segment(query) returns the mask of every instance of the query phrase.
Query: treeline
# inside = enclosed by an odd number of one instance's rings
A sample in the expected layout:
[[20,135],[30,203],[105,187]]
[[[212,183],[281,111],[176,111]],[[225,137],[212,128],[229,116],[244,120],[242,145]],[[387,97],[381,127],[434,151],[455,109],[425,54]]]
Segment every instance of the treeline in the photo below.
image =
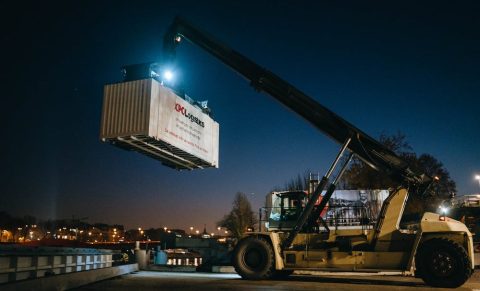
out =
[[70,219],[58,219],[54,220],[50,219],[44,220],[37,219],[35,216],[27,215],[20,217],[16,217],[11,215],[5,211],[0,211],[0,229],[13,230],[17,230],[20,228],[30,227],[34,226],[37,228],[44,229],[52,232],[59,228],[64,228],[86,229],[94,227],[100,229],[116,228],[120,230],[124,229],[123,225],[116,224],[110,225],[103,223],[98,223],[90,224],[83,221],[85,218],[76,219],[74,216]]

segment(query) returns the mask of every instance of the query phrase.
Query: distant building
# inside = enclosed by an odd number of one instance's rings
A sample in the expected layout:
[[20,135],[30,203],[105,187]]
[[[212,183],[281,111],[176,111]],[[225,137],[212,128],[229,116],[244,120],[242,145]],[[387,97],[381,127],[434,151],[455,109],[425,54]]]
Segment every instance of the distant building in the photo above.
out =
[[168,249],[164,251],[167,253],[167,265],[188,266],[198,266],[202,264],[202,256],[198,252],[187,250],[189,249]]

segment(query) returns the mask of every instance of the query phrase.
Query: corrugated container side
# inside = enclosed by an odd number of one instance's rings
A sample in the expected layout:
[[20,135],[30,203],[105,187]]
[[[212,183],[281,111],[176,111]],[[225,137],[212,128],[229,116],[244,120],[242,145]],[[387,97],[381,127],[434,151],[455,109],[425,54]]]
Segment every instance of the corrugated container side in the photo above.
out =
[[149,122],[150,122],[149,127],[149,134],[147,135],[157,137],[158,131],[160,130],[159,126],[160,112],[160,108],[161,104],[160,99],[159,84],[150,79],[149,85],[150,103],[151,104],[149,112],[149,117],[150,115]]
[[160,161],[166,165],[178,169],[188,169],[212,167],[218,167],[219,124],[197,107],[176,95],[172,90],[165,87],[157,81],[149,79],[105,85],[100,134],[101,140],[122,148],[136,151]]
[[100,136],[102,139],[128,135],[148,135],[149,129],[151,125],[150,118],[150,94],[151,80],[141,80],[137,81],[106,85],[104,89],[104,97],[102,115],[102,120]]

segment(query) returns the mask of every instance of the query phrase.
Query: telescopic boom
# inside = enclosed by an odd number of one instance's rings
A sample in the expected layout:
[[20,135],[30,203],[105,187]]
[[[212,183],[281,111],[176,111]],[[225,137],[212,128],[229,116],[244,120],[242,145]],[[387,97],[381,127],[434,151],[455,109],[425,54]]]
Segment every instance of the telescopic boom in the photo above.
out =
[[368,165],[377,170],[386,172],[395,180],[403,184],[421,186],[429,183],[431,179],[424,174],[418,175],[411,170],[407,163],[390,150],[373,138],[368,135],[292,85],[219,41],[207,33],[199,29],[180,17],[176,17],[164,37],[164,52],[167,62],[172,62],[175,57],[176,48],[182,38],[186,39],[209,53],[220,60],[249,81],[256,90],[265,92],[288,108],[298,114],[318,129],[342,145],[351,137],[348,149],[355,154]]

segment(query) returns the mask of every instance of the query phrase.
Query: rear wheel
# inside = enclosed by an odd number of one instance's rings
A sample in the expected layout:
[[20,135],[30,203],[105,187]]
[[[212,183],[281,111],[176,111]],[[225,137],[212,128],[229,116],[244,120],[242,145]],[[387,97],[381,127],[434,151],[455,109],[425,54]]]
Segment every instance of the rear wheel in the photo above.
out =
[[435,287],[440,287],[455,288],[460,286],[465,283],[472,274],[471,263],[467,253],[463,247],[456,243],[450,240],[437,238],[434,238],[423,243],[418,250],[415,258],[416,264],[416,271],[426,284]]
[[268,279],[273,277],[275,273],[275,262],[273,249],[270,243],[264,239],[255,237],[248,237],[241,240],[237,245],[234,252],[233,264],[236,271],[243,279],[251,279],[253,280]]

